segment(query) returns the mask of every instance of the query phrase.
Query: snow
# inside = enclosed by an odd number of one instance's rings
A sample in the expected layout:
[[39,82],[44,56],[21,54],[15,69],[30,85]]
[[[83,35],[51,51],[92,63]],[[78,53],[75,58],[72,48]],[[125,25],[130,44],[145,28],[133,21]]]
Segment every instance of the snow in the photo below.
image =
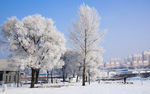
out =
[[[150,94],[150,90],[149,92],[150,86],[150,80],[141,82],[139,79],[138,81],[134,81],[134,84],[125,84],[114,82],[110,82],[106,84],[105,82],[101,82],[101,84],[95,83],[97,82],[90,84],[92,85],[88,85],[88,83],[85,87],[81,86],[81,83],[74,83],[64,84],[64,86],[59,88],[54,87],[44,88],[29,88],[25,87],[13,88],[9,88],[8,87],[7,92],[3,93],[1,91],[1,87],[0,90],[0,94]],[[51,85],[51,86],[55,86],[58,84],[53,84],[55,85]],[[62,82],[61,84],[63,84]]]

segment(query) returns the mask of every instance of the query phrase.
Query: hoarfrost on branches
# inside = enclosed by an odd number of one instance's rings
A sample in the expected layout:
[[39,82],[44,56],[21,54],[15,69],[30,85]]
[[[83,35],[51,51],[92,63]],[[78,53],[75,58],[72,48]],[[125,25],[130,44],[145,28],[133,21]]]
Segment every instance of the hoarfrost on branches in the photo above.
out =
[[58,31],[51,18],[45,18],[40,15],[31,15],[33,16],[28,16],[23,18],[22,20],[18,20],[16,17],[12,17],[10,18],[3,24],[2,29],[2,33],[4,37],[9,43],[9,47],[11,52],[11,56],[13,56],[13,60],[14,59],[22,63],[20,64],[25,66],[23,67],[29,67],[32,69],[39,69],[52,68],[57,65],[62,65],[64,64],[59,64],[60,58],[63,53],[64,55],[65,49],[65,39],[63,35],[59,32]]
[[98,68],[95,66],[99,64],[97,63],[102,63],[102,56],[103,50],[101,46],[100,47],[100,42],[102,38],[106,31],[99,33],[99,24],[100,18],[95,8],[92,8],[84,4],[80,6],[79,11],[79,15],[78,13],[79,18],[73,23],[73,30],[70,31],[70,35],[71,43],[72,43],[74,48],[80,52],[83,57],[82,66],[83,70],[82,71],[82,84],[84,87],[85,83],[85,79],[86,73],[89,69],[89,72],[93,68]]

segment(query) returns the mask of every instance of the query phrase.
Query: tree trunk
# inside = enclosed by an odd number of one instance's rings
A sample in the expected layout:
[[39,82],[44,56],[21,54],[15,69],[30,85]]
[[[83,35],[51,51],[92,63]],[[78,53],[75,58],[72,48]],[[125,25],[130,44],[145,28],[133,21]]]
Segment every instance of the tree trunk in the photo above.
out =
[[34,88],[35,80],[35,72],[36,70],[32,68],[31,69],[32,72],[31,77],[31,83],[30,87],[33,88]]
[[85,86],[85,58],[84,60],[83,68],[82,79],[82,86]]
[[88,73],[88,80],[90,86],[90,73]]
[[86,78],[85,81],[86,82],[88,82],[88,76],[84,77]]
[[65,82],[65,67],[63,65],[62,72],[63,82]]
[[126,82],[126,77],[124,77],[124,85]]
[[36,69],[36,75],[35,84],[38,84],[39,73],[40,69]]
[[67,77],[68,79],[68,73],[65,73],[65,82]]
[[21,72],[17,71],[17,87],[19,87],[20,77],[20,73]]
[[85,34],[84,39],[85,37],[84,42],[84,46],[85,50],[84,48],[84,54],[83,67],[82,80],[82,86],[85,86],[85,77],[86,65],[85,66],[86,62],[87,52],[87,31],[85,29]]
[[73,74],[73,78],[75,78],[76,72],[74,70]]
[[47,84],[49,81],[49,71],[47,69]]
[[78,76],[77,74],[76,82],[78,82]]
[[73,73],[73,79],[75,77],[75,73]]
[[51,71],[51,83],[53,83],[53,68]]

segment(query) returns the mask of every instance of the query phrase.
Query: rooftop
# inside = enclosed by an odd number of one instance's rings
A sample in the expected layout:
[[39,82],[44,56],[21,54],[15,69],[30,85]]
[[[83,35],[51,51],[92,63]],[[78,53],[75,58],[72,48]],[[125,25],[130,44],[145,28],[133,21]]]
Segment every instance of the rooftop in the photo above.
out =
[[12,64],[13,63],[15,62],[12,62],[7,59],[0,59],[0,71],[17,71],[17,67]]

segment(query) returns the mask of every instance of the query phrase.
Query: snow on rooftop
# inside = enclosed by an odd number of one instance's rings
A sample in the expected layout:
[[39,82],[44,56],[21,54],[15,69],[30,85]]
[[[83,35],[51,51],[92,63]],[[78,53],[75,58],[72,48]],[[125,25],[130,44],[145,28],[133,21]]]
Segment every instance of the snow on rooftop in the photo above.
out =
[[14,63],[7,60],[9,59],[0,59],[0,71],[16,71],[18,69],[16,67],[11,64]]

